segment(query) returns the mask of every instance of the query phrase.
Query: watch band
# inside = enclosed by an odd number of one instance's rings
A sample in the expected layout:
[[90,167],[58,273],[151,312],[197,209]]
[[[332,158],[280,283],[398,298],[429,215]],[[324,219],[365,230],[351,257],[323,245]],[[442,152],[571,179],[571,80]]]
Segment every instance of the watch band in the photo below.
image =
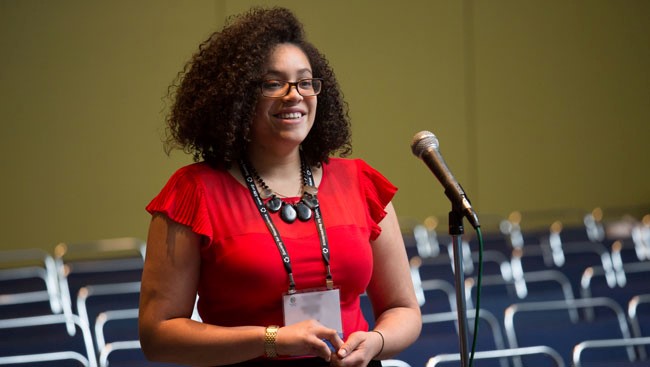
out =
[[266,328],[265,332],[264,343],[265,355],[269,358],[273,358],[277,357],[276,342],[277,332],[280,326],[275,325],[271,325]]

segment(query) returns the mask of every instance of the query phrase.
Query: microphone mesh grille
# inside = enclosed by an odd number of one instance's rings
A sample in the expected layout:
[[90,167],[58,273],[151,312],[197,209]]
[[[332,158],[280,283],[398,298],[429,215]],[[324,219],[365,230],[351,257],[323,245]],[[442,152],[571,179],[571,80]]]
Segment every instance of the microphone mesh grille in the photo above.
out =
[[411,145],[412,153],[419,158],[421,158],[422,153],[432,148],[438,150],[439,143],[438,140],[434,134],[428,131],[420,131],[414,135]]

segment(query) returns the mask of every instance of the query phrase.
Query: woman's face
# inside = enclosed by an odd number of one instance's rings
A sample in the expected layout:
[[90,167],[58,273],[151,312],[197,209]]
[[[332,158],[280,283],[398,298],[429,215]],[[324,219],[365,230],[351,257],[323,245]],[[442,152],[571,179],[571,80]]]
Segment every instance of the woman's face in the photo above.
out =
[[[260,95],[251,129],[251,140],[254,145],[272,149],[282,146],[291,149],[299,145],[306,137],[314,123],[317,104],[317,96],[311,96],[305,97],[299,94],[295,86],[290,86],[288,94],[282,97],[271,98]],[[310,63],[304,52],[298,47],[292,44],[279,44],[272,50],[262,80],[275,80],[295,82],[301,79],[313,77]]]

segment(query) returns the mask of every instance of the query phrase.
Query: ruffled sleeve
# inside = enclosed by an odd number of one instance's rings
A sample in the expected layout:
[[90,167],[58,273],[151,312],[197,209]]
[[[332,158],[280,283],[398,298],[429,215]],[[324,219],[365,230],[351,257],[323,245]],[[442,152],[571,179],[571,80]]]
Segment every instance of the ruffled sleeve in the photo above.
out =
[[365,196],[367,205],[371,231],[370,239],[375,240],[381,232],[381,228],[379,224],[386,215],[385,209],[396,193],[397,189],[391,182],[380,173],[362,160],[357,160],[357,167],[359,171],[360,185],[362,192]]
[[146,210],[152,214],[156,212],[163,213],[176,222],[190,227],[195,232],[213,239],[213,230],[211,225],[209,212],[204,199],[205,195],[203,187],[197,177],[197,173],[195,169],[196,165],[190,165],[180,169],[172,175],[159,194],[147,205]]

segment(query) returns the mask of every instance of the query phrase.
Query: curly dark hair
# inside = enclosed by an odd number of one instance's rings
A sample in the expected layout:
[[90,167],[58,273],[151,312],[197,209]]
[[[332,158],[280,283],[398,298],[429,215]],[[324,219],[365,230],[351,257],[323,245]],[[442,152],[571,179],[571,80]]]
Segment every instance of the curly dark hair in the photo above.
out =
[[312,164],[327,162],[330,155],[337,153],[341,156],[347,156],[351,151],[350,125],[347,108],[333,71],[324,55],[314,46],[305,39],[303,26],[291,11],[280,7],[266,8],[254,7],[247,12],[227,19],[225,27],[219,32],[214,33],[200,45],[198,52],[192,57],[170,87],[168,97],[174,101],[167,119],[166,152],[179,148],[193,155],[195,161],[203,160],[216,167],[228,168],[245,153],[256,104],[260,96],[259,87],[267,59],[275,46],[282,43],[290,43],[299,47],[308,56],[314,77],[323,78],[323,89],[319,95],[314,125],[301,146],[305,159]]

